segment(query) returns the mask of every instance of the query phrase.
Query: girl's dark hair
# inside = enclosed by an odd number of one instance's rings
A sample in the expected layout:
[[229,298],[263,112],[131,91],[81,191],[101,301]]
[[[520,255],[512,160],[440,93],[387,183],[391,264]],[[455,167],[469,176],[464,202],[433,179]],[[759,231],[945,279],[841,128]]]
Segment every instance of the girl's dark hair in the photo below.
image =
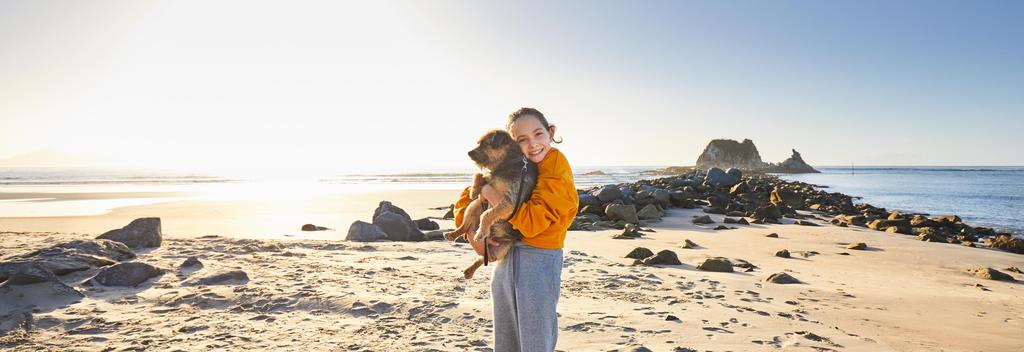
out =
[[[509,115],[506,130],[510,129],[512,124],[522,116],[532,116],[538,119],[546,131],[551,132],[551,128],[556,126],[549,123],[544,115],[537,109],[526,107],[522,107],[513,112]],[[554,135],[552,133],[552,141],[557,144],[563,142],[562,138],[555,139]]]

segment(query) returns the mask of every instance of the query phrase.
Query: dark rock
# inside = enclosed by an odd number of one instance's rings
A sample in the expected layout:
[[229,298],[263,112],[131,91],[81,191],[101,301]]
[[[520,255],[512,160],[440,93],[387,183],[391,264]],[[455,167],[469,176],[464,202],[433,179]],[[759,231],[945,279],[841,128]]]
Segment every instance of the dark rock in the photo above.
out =
[[447,211],[442,217],[442,219],[447,220],[449,220],[454,219],[455,215],[454,214],[454,204],[452,204]]
[[218,273],[206,276],[193,280],[188,280],[182,284],[193,285],[208,285],[231,284],[237,283],[241,284],[248,283],[249,279],[248,275],[244,271],[238,270],[230,271]]
[[687,249],[694,249],[699,247],[700,246],[688,239],[685,239],[683,244],[682,247],[682,248]]
[[107,286],[124,286],[133,287],[138,285],[153,277],[163,274],[163,270],[145,263],[135,262],[127,262],[113,265],[103,269],[93,277],[86,282],[90,285],[97,284]]
[[780,236],[776,233],[771,233],[767,235],[766,236],[766,237],[771,238],[777,238]]
[[762,220],[767,219],[772,219],[777,220],[782,217],[780,209],[777,205],[771,204],[758,207],[753,213],[751,217]]
[[418,229],[425,231],[431,231],[441,229],[438,223],[428,218],[415,219],[415,223]]
[[771,275],[766,279],[766,283],[767,282],[778,284],[797,284],[801,283],[799,280],[784,272],[780,272]]
[[734,229],[723,225],[720,225],[716,227],[715,226],[714,230],[725,230]]
[[665,319],[667,321],[678,321],[681,320],[677,317],[673,315],[667,315]]
[[394,205],[388,201],[381,201],[378,206],[375,210],[372,218],[375,218],[384,213],[394,213],[398,214],[411,221],[411,218],[408,213],[401,208]]
[[986,240],[986,245],[992,248],[1019,254],[1024,254],[1024,239],[1014,237],[1008,234],[999,234],[993,238]]
[[387,235],[379,226],[361,221],[355,221],[351,225],[345,240],[349,241],[364,242],[369,242],[387,239]]
[[301,231],[323,231],[328,230],[328,228],[314,225],[315,224],[305,224],[301,226]]
[[178,266],[181,268],[183,268],[197,266],[201,267],[204,265],[203,264],[198,258],[194,256],[189,256],[183,263]]
[[74,272],[110,265],[121,260],[134,259],[135,255],[125,244],[109,240],[74,240],[19,255],[8,257],[6,261],[0,262],[0,281],[6,280],[8,276],[16,272],[22,267],[37,265],[44,270],[56,275],[63,275]]
[[723,219],[723,223],[728,224],[736,224],[737,222],[737,220],[735,219],[726,217],[726,218]]
[[97,239],[107,239],[123,243],[130,248],[157,247],[161,245],[162,241],[161,222],[160,218],[152,217],[154,218],[141,218],[133,220],[131,223],[122,228],[109,231],[97,237]]
[[726,170],[726,174],[737,179],[742,179],[742,174],[741,170],[735,167],[731,167]]
[[30,263],[19,267],[15,272],[10,274],[6,281],[0,284],[0,311],[5,312],[63,306],[79,300],[85,297],[82,293],[63,283],[47,269],[36,263]]
[[713,167],[708,170],[705,176],[705,184],[715,187],[730,187],[740,182],[741,180],[728,174],[724,171],[716,167]]
[[695,224],[711,224],[715,222],[708,215],[704,215],[705,216],[696,217],[691,221]]
[[610,202],[618,199],[622,199],[623,195],[622,191],[616,186],[612,185],[607,185],[596,190],[593,195],[599,199],[602,204]]
[[424,234],[420,231],[416,225],[405,211],[387,201],[382,201],[374,213],[373,224],[379,226],[382,231],[387,235],[387,239],[394,241],[421,241],[425,240]]
[[662,215],[661,212],[656,205],[652,204],[647,204],[636,214],[639,219],[651,220],[656,219],[660,219]]
[[791,258],[790,252],[788,250],[784,249],[775,253],[775,256],[783,258]]
[[679,260],[675,252],[666,249],[660,251],[655,255],[643,259],[643,264],[648,266],[655,265],[680,265],[682,264]]
[[797,209],[801,209],[805,206],[803,198],[791,190],[778,187],[775,187],[770,194],[770,202],[777,206],[784,206]]
[[850,243],[847,247],[847,249],[858,250],[865,250],[867,249],[867,245],[865,243],[861,242],[857,242],[853,243]]
[[697,266],[697,269],[704,271],[719,272],[733,272],[733,266],[731,262],[725,258],[717,257],[715,258],[707,258],[704,262]]
[[605,209],[606,218],[609,220],[622,220],[628,223],[638,223],[639,219],[634,205],[613,204],[609,204]]
[[804,220],[796,220],[794,223],[794,224],[804,226],[819,226],[818,224],[810,221]]
[[[642,237],[642,235],[639,231],[638,227],[634,224],[626,224],[623,228],[624,231],[620,234],[613,236],[613,239],[634,239]],[[642,259],[641,257],[637,259]]]
[[1010,275],[991,268],[979,268],[973,270],[976,277],[989,280],[1008,281],[1012,282],[1016,280]]
[[637,247],[634,249],[625,256],[625,258],[638,259],[643,259],[655,255],[650,249],[643,247]]

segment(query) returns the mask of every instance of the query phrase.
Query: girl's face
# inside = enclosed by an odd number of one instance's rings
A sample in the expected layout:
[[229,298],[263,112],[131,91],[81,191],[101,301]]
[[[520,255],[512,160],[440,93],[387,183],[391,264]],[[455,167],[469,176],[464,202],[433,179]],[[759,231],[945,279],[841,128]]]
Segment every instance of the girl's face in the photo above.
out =
[[514,121],[510,127],[509,131],[516,140],[527,159],[535,163],[540,163],[551,149],[552,136],[555,132],[555,128],[551,126],[550,130],[546,130],[541,123],[539,119],[531,115],[523,115]]

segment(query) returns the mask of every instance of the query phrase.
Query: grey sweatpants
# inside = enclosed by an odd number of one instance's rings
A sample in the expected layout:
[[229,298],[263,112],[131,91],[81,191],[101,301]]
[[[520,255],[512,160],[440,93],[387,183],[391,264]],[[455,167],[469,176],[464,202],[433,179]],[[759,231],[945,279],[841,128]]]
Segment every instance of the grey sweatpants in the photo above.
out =
[[561,275],[563,260],[563,251],[537,248],[517,241],[504,259],[496,263],[493,272],[491,285],[492,289],[494,325],[494,352],[518,352],[553,351],[557,341],[557,321],[556,308],[560,293]]

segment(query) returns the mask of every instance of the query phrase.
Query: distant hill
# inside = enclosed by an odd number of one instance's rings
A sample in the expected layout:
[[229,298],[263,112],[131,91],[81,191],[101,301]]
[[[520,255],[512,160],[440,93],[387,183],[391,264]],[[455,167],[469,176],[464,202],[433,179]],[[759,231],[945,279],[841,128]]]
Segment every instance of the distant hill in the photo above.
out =
[[733,167],[747,171],[779,173],[818,173],[818,171],[805,162],[799,152],[794,149],[791,157],[780,163],[767,163],[762,160],[756,147],[750,139],[745,139],[741,142],[728,139],[716,139],[709,142],[704,151],[698,158],[695,164],[697,168],[704,169],[714,167],[725,169]]

